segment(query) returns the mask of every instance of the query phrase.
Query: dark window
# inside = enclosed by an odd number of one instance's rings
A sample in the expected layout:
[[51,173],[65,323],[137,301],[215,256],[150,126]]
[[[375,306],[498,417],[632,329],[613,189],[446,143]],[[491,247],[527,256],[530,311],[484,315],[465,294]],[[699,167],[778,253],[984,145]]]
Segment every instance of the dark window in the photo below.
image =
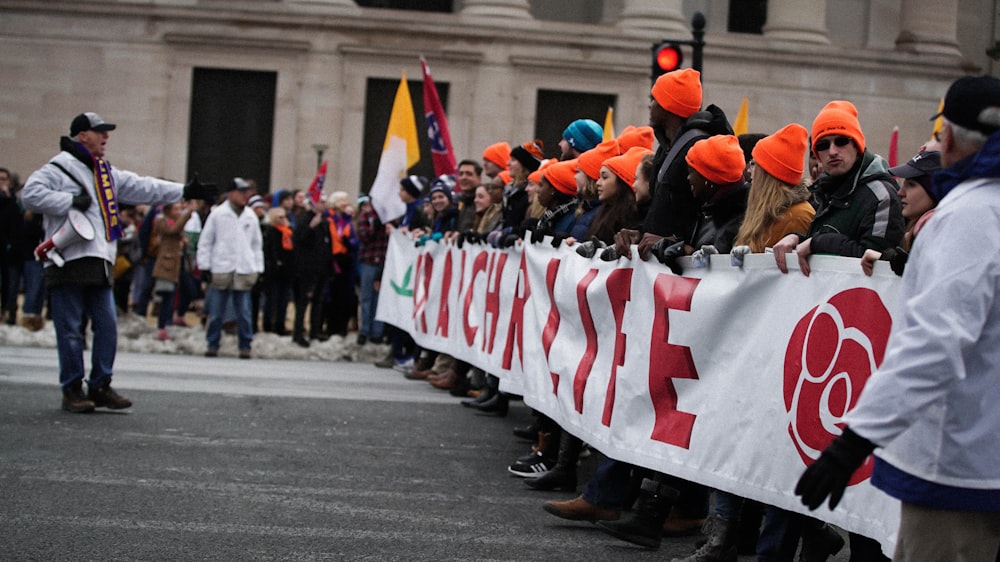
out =
[[729,4],[728,21],[727,27],[729,32],[738,33],[762,34],[762,28],[766,22],[767,10],[767,0],[730,0]]
[[[538,90],[535,118],[535,136],[544,142],[546,157],[557,158],[561,155],[558,143],[561,139],[563,130],[573,121],[583,118],[592,119],[603,127],[608,108],[616,104],[616,95],[594,94],[581,92],[546,90]],[[530,139],[510,139],[511,145],[524,142]]]
[[[366,89],[362,171],[360,191],[367,193],[370,189],[376,175],[394,100],[400,81],[371,78],[367,80]],[[409,170],[409,174],[420,175],[431,179],[435,175],[424,115],[423,92],[423,82],[408,80],[408,85],[414,111],[421,158],[419,162]],[[435,85],[442,104],[447,115],[449,84],[435,80]],[[456,154],[456,162],[465,156]]]
[[356,0],[357,5],[362,7],[425,11],[450,13],[453,9],[453,0]]
[[194,68],[193,73],[187,161],[188,179],[196,171],[202,181],[223,185],[235,177],[255,180],[259,192],[267,193],[270,189],[271,164],[277,73],[203,68]]

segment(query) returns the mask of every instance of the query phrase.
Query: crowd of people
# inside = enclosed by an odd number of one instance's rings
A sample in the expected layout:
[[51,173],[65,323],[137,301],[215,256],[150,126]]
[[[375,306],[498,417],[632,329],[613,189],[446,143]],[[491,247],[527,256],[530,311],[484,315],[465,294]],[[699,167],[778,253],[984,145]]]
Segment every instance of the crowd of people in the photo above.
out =
[[[604,140],[598,123],[583,118],[567,125],[560,140],[561,158],[545,161],[542,138],[510,146],[503,142],[488,146],[481,157],[485,183],[460,191],[460,203],[471,201],[476,216],[453,221],[453,201],[425,179],[414,176],[401,181],[400,195],[409,207],[399,227],[409,231],[418,245],[432,240],[455,243],[485,243],[497,248],[544,242],[571,248],[588,260],[655,259],[680,275],[679,257],[692,255],[697,263],[710,253],[730,253],[737,262],[748,253],[773,252],[776,268],[787,274],[789,254],[794,254],[801,275],[810,276],[809,255],[824,254],[859,258],[859,269],[871,276],[875,261],[884,260],[901,276],[915,241],[945,194],[938,186],[946,172],[964,180],[977,173],[996,178],[995,152],[979,158],[991,162],[966,171],[968,163],[995,144],[1000,123],[995,77],[974,78],[975,87],[945,104],[943,129],[905,164],[893,167],[867,147],[857,108],[847,100],[833,100],[819,111],[809,129],[793,122],[768,135],[734,135],[727,116],[717,105],[704,106],[698,72],[683,69],[660,77],[652,87],[648,126],[629,127],[616,138]],[[649,548],[657,548],[664,537],[703,532],[706,540],[684,562],[735,561],[738,554],[756,554],[759,561],[825,560],[845,547],[843,533],[816,519],[748,501],[736,495],[607,457],[576,499],[545,502],[544,510],[560,518],[591,522],[610,535]],[[461,404],[482,411],[505,415],[509,398],[500,391],[497,378],[453,357],[416,347],[405,332],[389,327],[393,355],[378,364],[466,398]],[[514,434],[534,441],[530,452],[512,463],[507,470],[537,490],[578,491],[577,467],[589,446],[538,411],[531,427],[514,428]],[[815,509],[826,493],[841,494],[850,474],[876,446],[846,429],[798,486],[804,503]],[[961,533],[962,540],[977,540],[976,552],[993,561],[1000,543],[1000,531],[991,512],[975,531]],[[919,506],[928,505],[919,490],[934,487],[936,475],[926,470],[900,478],[912,488],[903,494],[876,481],[876,486]],[[848,533],[851,560],[885,560],[880,543],[859,533]],[[998,480],[981,465],[973,463],[959,497],[976,489],[991,499]],[[980,504],[932,498],[929,505],[982,513],[998,510],[992,499]],[[919,535],[900,536],[897,559],[921,559]],[[952,553],[969,546],[958,541],[933,552]],[[996,288],[995,272],[981,274],[986,287]],[[994,320],[998,309],[991,300],[983,314]],[[419,193],[430,194],[431,208],[419,206]],[[965,377],[960,368],[941,377]],[[923,515],[923,530],[936,519]],[[840,483],[832,487],[816,473]],[[942,172],[947,157],[955,168]],[[943,553],[934,559],[957,559]]]
[[[995,179],[1000,168],[1000,90],[994,77],[965,78],[954,84],[944,105],[942,133],[905,164],[893,167],[867,146],[857,108],[850,101],[833,100],[819,111],[809,129],[792,122],[772,133],[736,136],[723,109],[703,102],[699,72],[687,69],[664,74],[652,85],[648,125],[630,126],[611,139],[595,121],[580,118],[564,127],[558,159],[545,159],[545,139],[492,143],[479,158],[459,161],[455,175],[405,177],[398,185],[405,214],[383,221],[365,195],[353,203],[343,191],[312,200],[301,190],[258,195],[251,181],[233,177],[216,202],[213,186],[164,182],[114,170],[117,206],[74,186],[100,176],[106,132],[115,129],[95,114],[80,114],[62,143],[63,152],[29,178],[20,197],[10,171],[0,169],[0,203],[4,217],[3,312],[6,322],[15,323],[18,280],[42,277],[33,250],[59,226],[54,218],[76,208],[109,233],[67,249],[67,267],[47,267],[45,274],[56,325],[65,410],[127,407],[132,403],[109,388],[114,343],[97,343],[88,394],[82,394],[81,321],[87,317],[96,330],[114,330],[103,299],[145,316],[152,296],[158,297],[157,335],[166,340],[168,325],[187,325],[183,315],[200,299],[205,299],[206,357],[217,356],[223,326],[235,320],[241,358],[250,358],[253,333],[259,329],[290,337],[289,344],[303,346],[357,328],[357,344],[389,343],[389,354],[376,364],[451,393],[470,409],[504,416],[511,398],[499,389],[499,378],[464,361],[417,345],[405,330],[374,320],[389,234],[399,228],[417,244],[486,244],[496,248],[540,242],[570,248],[586,260],[654,259],[680,275],[679,257],[731,252],[734,261],[749,253],[773,252],[776,267],[786,274],[791,253],[803,275],[810,276],[809,255],[828,254],[859,258],[859,269],[870,275],[877,260],[887,261],[898,274],[918,266],[923,277],[906,286],[926,309],[921,284],[939,285],[934,241],[914,246],[919,232],[937,232],[930,218],[945,197],[968,191],[964,184],[992,177],[976,194],[980,213],[997,209]],[[653,549],[666,537],[703,532],[706,540],[685,561],[735,561],[738,553],[756,554],[759,560],[825,560],[846,545],[841,533],[823,522],[606,457],[577,498],[544,503],[545,512],[564,519],[593,522],[609,535]],[[935,470],[913,469],[913,462],[883,463],[890,475],[875,484],[910,505],[961,512],[990,512],[990,523],[955,540],[952,553],[975,543],[993,561],[1000,541],[1000,496],[995,438],[968,438],[991,451],[959,465],[961,477],[938,480]],[[981,396],[996,396],[994,351],[977,349],[997,327],[995,250],[992,261],[974,271],[986,288],[940,290],[958,303],[948,325],[957,327],[964,312],[979,323],[942,352],[967,357],[972,374],[953,359],[940,367],[941,388],[972,380]],[[879,445],[887,447],[903,430],[875,404],[867,405],[804,476],[796,491],[812,509],[830,495],[835,506],[852,471]],[[514,428],[514,433],[533,442],[530,450],[507,469],[537,490],[578,491],[578,465],[590,447],[538,411],[531,426]],[[905,510],[896,557],[919,560],[921,530],[937,519],[922,512],[914,524]],[[877,541],[850,532],[851,560],[885,560]],[[22,323],[31,330],[40,327],[42,295],[25,293]],[[904,387],[931,402],[958,403],[947,389],[936,395],[918,382]],[[912,349],[931,320],[919,317],[907,342]],[[908,395],[886,383],[886,400],[905,403]],[[976,420],[958,419],[955,432],[983,430]],[[892,364],[900,377],[917,368],[901,359]],[[952,235],[969,236],[951,218]],[[935,493],[929,503],[916,489]],[[909,411],[897,419],[920,419]],[[941,500],[950,491],[960,500]]]

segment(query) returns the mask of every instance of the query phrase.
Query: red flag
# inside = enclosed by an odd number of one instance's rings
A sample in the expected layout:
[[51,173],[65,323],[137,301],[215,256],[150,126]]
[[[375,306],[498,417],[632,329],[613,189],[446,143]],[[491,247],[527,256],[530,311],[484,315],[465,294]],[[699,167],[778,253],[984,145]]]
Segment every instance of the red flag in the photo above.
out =
[[324,160],[317,172],[309,188],[308,193],[309,197],[314,203],[319,201],[322,196],[322,193],[325,181],[327,170],[327,161]]
[[898,142],[899,132],[898,127],[894,127],[890,139],[890,143],[888,157],[888,163],[891,168],[897,166],[898,160]]
[[456,174],[456,161],[450,138],[449,131],[444,110],[442,106],[428,66],[425,60],[421,57],[421,63],[423,74],[423,96],[428,137],[435,171],[435,175],[450,174]]

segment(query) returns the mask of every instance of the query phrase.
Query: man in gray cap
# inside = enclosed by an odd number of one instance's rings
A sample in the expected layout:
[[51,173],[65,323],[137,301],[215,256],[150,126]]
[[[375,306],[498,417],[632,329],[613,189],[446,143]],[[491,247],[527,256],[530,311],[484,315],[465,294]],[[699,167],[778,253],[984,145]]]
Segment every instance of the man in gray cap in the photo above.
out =
[[941,144],[942,171],[935,173],[930,191],[939,204],[913,247],[902,281],[900,323],[894,325],[882,365],[866,384],[855,408],[845,415],[846,426],[803,475],[794,491],[810,509],[817,509],[829,495],[830,509],[836,507],[852,475],[878,447],[871,481],[874,486],[901,501],[901,521],[893,560],[972,560],[994,562],[1000,545],[1000,362],[1000,200],[1000,81],[993,76],[963,77],[952,84],[944,100]]
[[[112,288],[117,241],[122,235],[119,204],[165,204],[187,199],[214,198],[214,187],[194,182],[184,185],[113,168],[104,158],[109,134],[117,126],[106,122],[96,113],[88,112],[76,116],[71,122],[69,135],[60,139],[61,151],[27,179],[23,193],[23,203],[28,210],[43,214],[46,237],[49,241],[66,222],[71,210],[92,226],[95,234],[91,239],[73,239],[71,244],[58,250],[65,263],[59,267],[49,260],[45,264],[45,284],[51,299],[51,311],[56,333],[63,409],[75,413],[91,412],[96,407],[119,409],[131,407],[132,402],[115,391],[111,386],[117,343],[117,320]],[[84,318],[89,318],[93,329],[92,362],[87,393],[83,392],[84,366]],[[36,252],[41,259],[46,256],[43,243]]]
[[206,328],[207,349],[205,354],[208,358],[218,356],[221,340],[221,332],[227,303],[231,298],[237,319],[239,357],[243,359],[250,359],[253,334],[253,323],[251,303],[251,291],[264,268],[263,243],[258,218],[248,204],[254,193],[251,185],[241,178],[233,178],[230,182],[227,200],[214,208],[207,218],[198,242],[197,263],[208,286],[205,305],[208,317]]

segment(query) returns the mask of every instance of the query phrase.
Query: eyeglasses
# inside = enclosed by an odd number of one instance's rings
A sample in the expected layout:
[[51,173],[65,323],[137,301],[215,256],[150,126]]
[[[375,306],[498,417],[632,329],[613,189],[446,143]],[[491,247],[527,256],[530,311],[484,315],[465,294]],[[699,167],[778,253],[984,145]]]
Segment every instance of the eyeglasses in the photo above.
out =
[[[813,149],[817,152],[827,151],[830,147],[831,143],[831,138],[825,138],[816,142]],[[844,136],[837,136],[832,139],[833,144],[838,147],[844,147],[853,141],[851,138]]]

